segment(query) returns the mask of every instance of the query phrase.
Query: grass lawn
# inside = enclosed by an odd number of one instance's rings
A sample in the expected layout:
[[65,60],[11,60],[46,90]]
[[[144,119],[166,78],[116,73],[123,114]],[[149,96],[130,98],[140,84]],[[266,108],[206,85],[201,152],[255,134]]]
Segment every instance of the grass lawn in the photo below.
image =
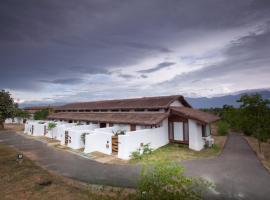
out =
[[223,148],[226,141],[227,136],[211,136],[214,138],[215,142],[214,146],[211,148],[206,148],[200,151],[194,151],[190,149],[189,149],[187,145],[175,144],[169,144],[154,151],[151,155],[145,156],[143,156],[141,160],[137,160],[131,159],[130,162],[132,164],[141,164],[158,161],[171,161],[192,160],[197,159],[210,158],[219,155]]
[[250,145],[257,154],[259,159],[261,160],[263,164],[268,170],[270,173],[270,143],[261,143],[262,150],[263,154],[263,157],[259,155],[259,151],[257,139],[253,137],[251,137],[245,136],[246,139]]
[[82,200],[91,199],[95,200],[104,199],[134,199],[134,195],[135,191],[130,189],[123,189],[106,186],[95,186],[83,184],[72,180],[55,175],[38,166],[32,161],[25,157],[22,163],[20,164],[16,162],[17,151],[10,147],[4,145],[0,145],[0,192],[1,196],[0,199],[11,199],[9,200],[17,199],[24,200],[36,199],[41,200],[54,199],[77,200]]

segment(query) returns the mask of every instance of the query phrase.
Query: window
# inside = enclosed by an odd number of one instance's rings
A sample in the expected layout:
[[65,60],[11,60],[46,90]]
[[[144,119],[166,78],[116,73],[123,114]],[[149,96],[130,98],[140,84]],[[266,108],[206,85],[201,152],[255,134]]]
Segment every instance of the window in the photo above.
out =
[[148,111],[153,112],[157,112],[161,110],[157,109],[148,109]]
[[145,109],[135,109],[135,112],[144,112]]
[[208,125],[202,125],[202,137],[208,137],[210,134],[210,130]]

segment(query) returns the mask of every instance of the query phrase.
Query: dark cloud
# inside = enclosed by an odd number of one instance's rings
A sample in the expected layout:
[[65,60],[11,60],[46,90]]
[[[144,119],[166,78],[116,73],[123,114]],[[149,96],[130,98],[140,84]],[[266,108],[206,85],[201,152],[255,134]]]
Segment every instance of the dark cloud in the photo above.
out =
[[128,79],[132,78],[136,77],[135,76],[127,74],[119,74],[118,76],[122,78]]
[[40,80],[41,82],[48,83],[59,84],[70,85],[79,83],[83,82],[83,80],[78,78],[66,78],[64,79],[47,80]]
[[159,63],[156,67],[144,70],[140,70],[136,72],[143,73],[151,73],[157,71],[161,69],[166,68],[175,64],[177,63],[171,62],[161,62],[163,63]]
[[[110,3],[106,0],[83,0],[79,1],[69,0],[23,0],[1,0],[0,13],[0,66],[1,70],[0,77],[0,87],[21,90],[42,90],[43,83],[39,80],[45,80],[57,84],[67,84],[69,80],[74,85],[78,84],[84,75],[111,75],[115,69],[138,65],[149,58],[159,58],[168,60],[170,54],[183,54],[185,50],[178,51],[177,48],[193,43],[200,39],[202,35],[210,35],[219,32],[231,31],[236,29],[250,27],[256,24],[265,22],[270,16],[270,3],[266,0],[223,0],[219,1],[213,0],[197,1],[171,0],[167,1],[161,0],[151,0],[147,1],[141,0],[127,1],[117,0]],[[261,34],[245,36],[231,45],[225,53],[227,60],[192,74],[192,79],[197,80],[201,78],[201,74],[207,76],[220,73],[238,72],[246,68],[261,68],[266,65],[265,55],[269,52],[269,48],[264,44],[269,40]],[[146,74],[175,64],[164,62],[153,68],[139,70],[142,78],[146,78]],[[120,76],[131,79],[124,72]]]
[[110,73],[107,69],[103,68],[93,67],[77,66],[74,66],[70,67],[67,69],[74,73],[89,74],[110,74]]
[[147,78],[148,76],[144,74],[143,75],[142,73],[141,78]]

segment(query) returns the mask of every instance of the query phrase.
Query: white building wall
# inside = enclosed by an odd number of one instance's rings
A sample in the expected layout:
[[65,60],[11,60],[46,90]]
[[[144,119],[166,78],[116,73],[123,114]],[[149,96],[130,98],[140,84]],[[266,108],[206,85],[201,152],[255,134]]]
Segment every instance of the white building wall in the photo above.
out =
[[189,148],[195,150],[195,151],[199,151],[203,149],[204,147],[204,142],[202,136],[202,126],[195,121],[195,120],[190,119],[188,120],[189,128]]
[[17,117],[13,118],[8,118],[5,120],[5,124],[23,124],[23,118]]
[[89,134],[92,131],[96,128],[97,128],[97,125],[93,124],[89,125],[77,125],[69,127],[65,126],[66,127],[62,128],[61,137],[60,141],[61,145],[65,145],[65,132],[68,131],[68,137],[69,137],[67,146],[74,149],[79,149],[84,147],[84,144],[81,138],[81,135],[85,133]]
[[106,154],[110,155],[112,152],[112,144],[111,146],[112,140],[111,142],[113,133],[107,132],[109,133],[104,132],[96,132],[86,135],[85,140],[85,148],[84,152],[86,153],[90,153],[96,151]]
[[181,107],[184,105],[178,100],[177,100],[173,102],[169,105],[172,106],[177,107]]
[[139,130],[137,131],[127,132],[126,135],[119,135],[118,138],[119,143],[118,150],[118,157],[122,159],[130,159],[130,157],[131,153],[135,151],[142,146],[140,145],[150,143],[150,147],[154,149],[158,148],[165,145],[169,143],[168,136],[168,119],[167,119],[162,122],[162,126],[158,128],[148,129]]

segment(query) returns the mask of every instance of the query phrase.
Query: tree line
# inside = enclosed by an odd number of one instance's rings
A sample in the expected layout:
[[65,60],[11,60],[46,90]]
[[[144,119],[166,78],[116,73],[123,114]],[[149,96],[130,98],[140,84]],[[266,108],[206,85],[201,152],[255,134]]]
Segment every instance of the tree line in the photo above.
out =
[[217,108],[203,109],[202,110],[215,114],[221,117],[222,120],[220,124],[224,127],[224,123],[232,129],[243,132],[245,135],[250,136],[256,137],[258,142],[259,148],[260,153],[261,151],[261,142],[267,142],[270,138],[270,103],[269,99],[263,99],[260,94],[245,94],[236,102],[240,102],[240,107],[236,108],[230,105],[225,105],[221,108]]

